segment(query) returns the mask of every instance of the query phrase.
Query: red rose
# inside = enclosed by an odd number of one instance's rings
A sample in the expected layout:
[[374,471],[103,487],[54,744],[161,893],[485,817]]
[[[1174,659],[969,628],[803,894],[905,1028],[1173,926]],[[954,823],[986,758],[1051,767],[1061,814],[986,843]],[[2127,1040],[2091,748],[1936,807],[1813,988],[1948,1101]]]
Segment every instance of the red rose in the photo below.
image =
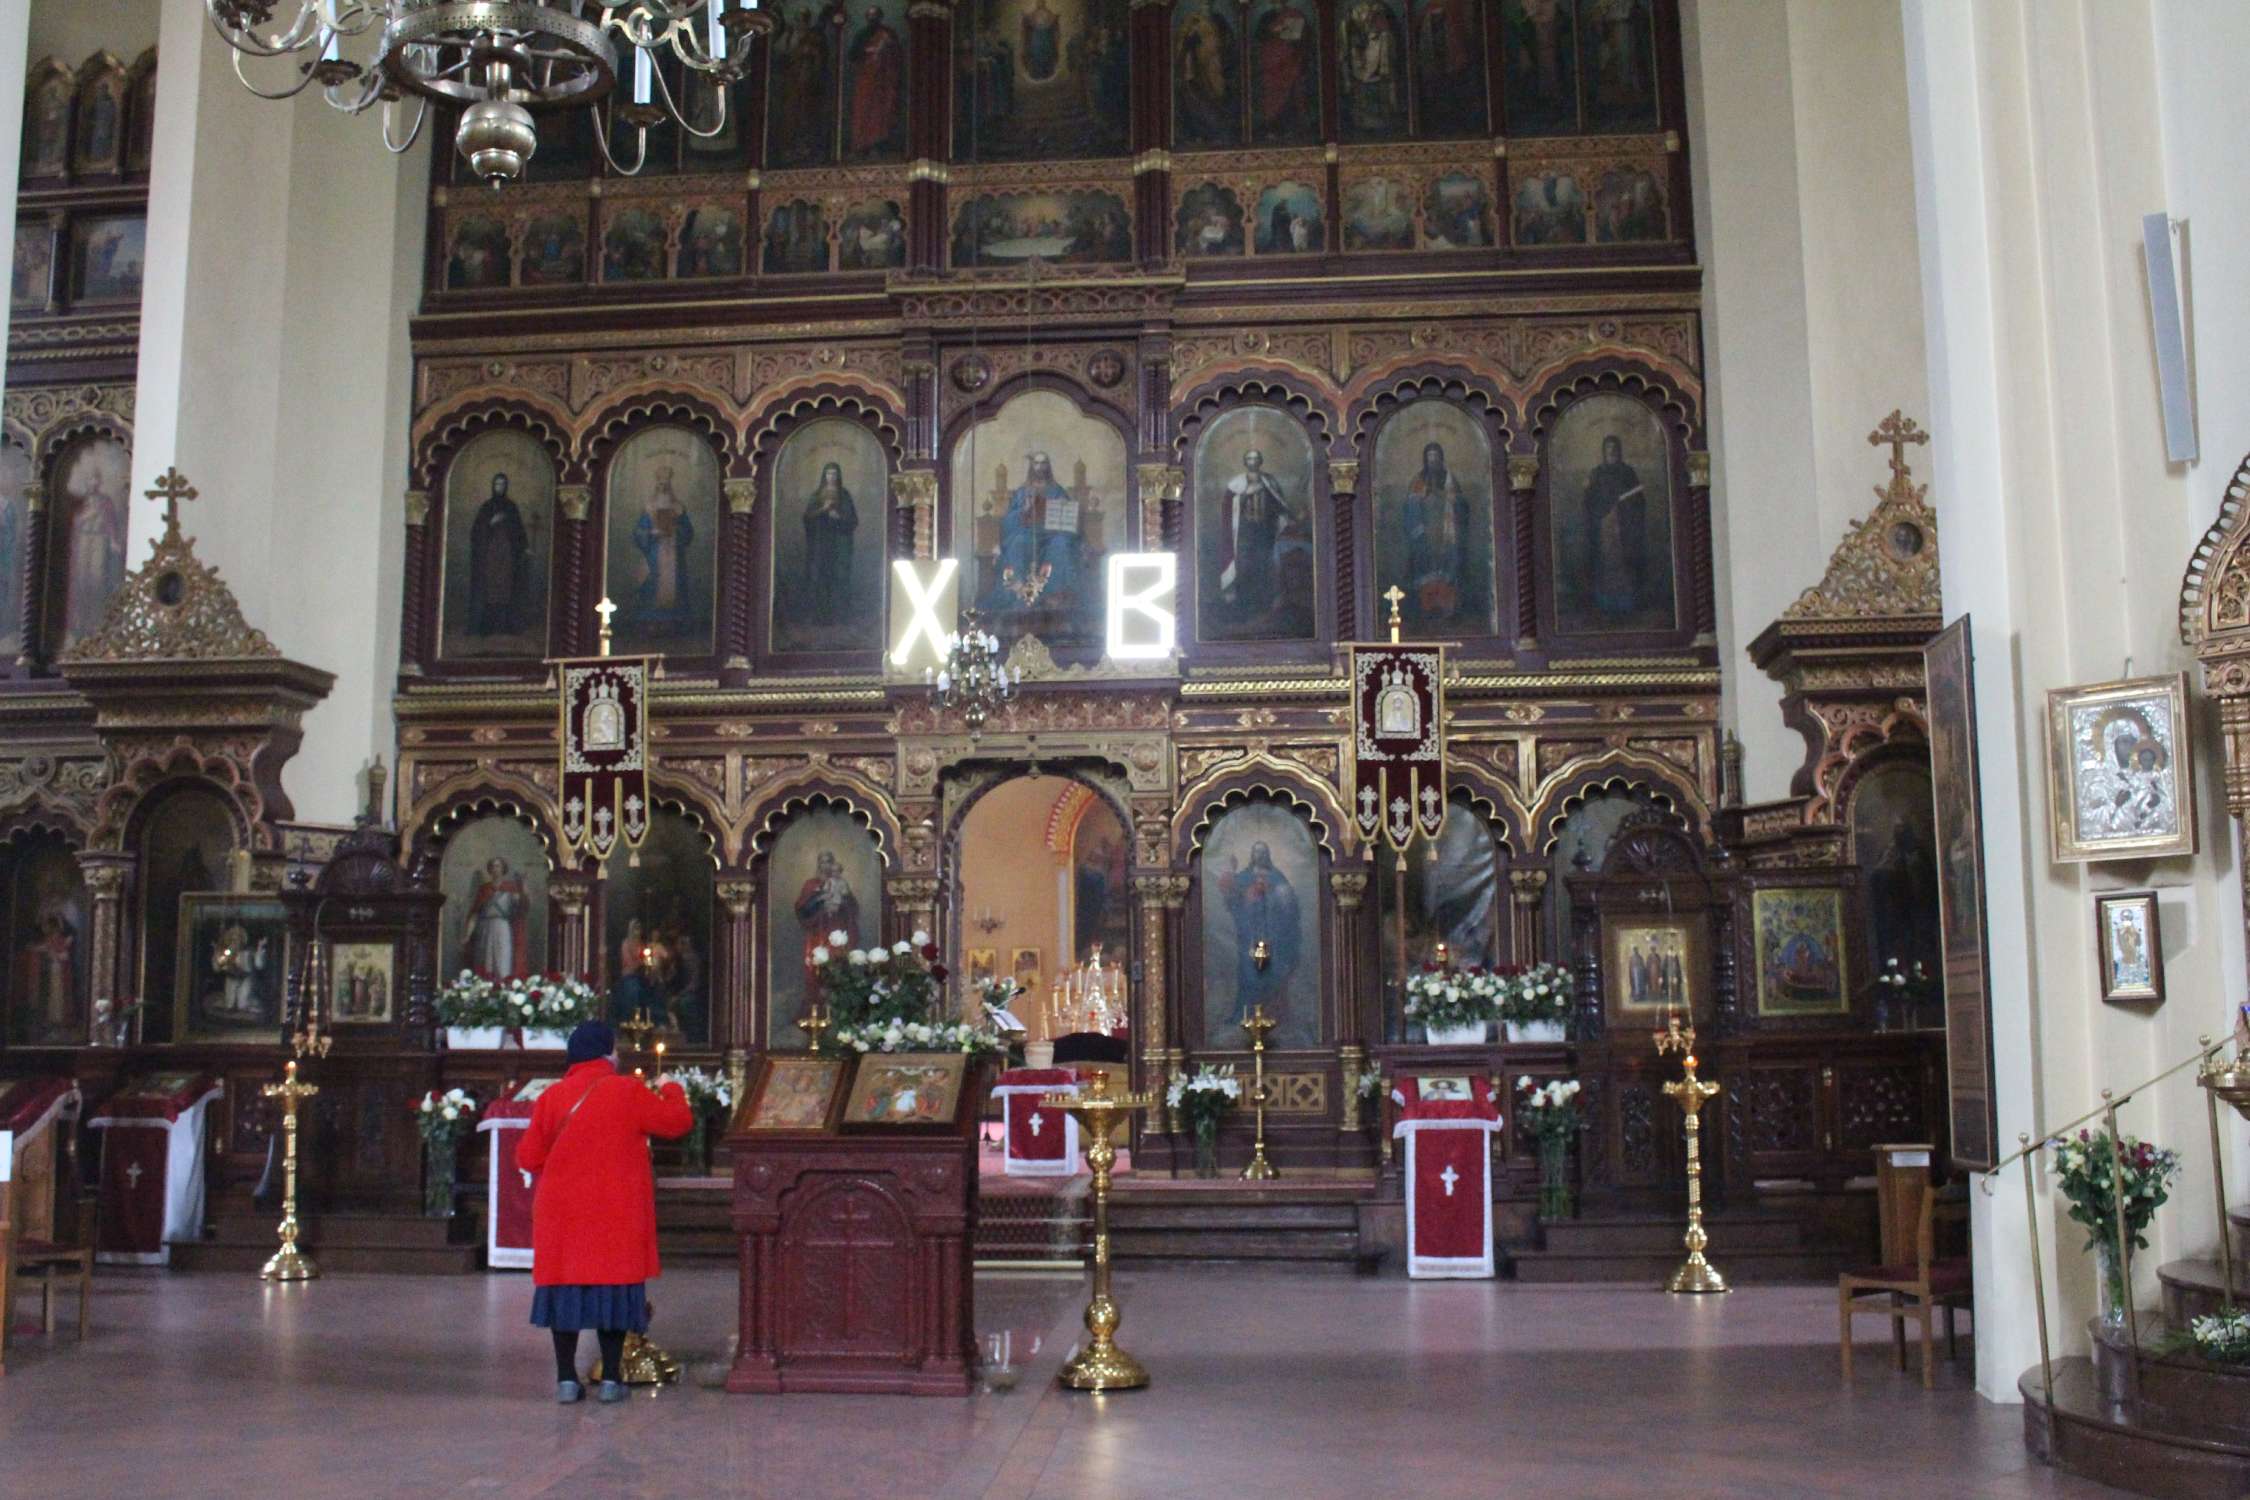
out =
[[933,943],[923,945],[921,955],[926,962],[935,963],[939,956],[939,948]]
[[933,980],[941,984],[946,981],[949,976],[949,970],[941,964],[933,964],[930,971]]

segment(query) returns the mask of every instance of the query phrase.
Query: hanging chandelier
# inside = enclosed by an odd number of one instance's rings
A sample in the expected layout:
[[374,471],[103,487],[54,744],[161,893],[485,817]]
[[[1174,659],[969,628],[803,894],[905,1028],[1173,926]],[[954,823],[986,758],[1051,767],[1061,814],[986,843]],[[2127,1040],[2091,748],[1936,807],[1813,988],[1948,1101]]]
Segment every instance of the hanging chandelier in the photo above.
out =
[[[353,115],[383,104],[385,146],[400,153],[415,144],[432,101],[462,109],[454,143],[477,176],[497,187],[520,177],[539,142],[535,112],[590,109],[596,113],[596,139],[612,170],[631,176],[645,165],[648,129],[668,120],[699,140],[725,131],[729,89],[747,70],[752,38],[771,28],[756,0],[261,0],[204,0],[214,28],[232,48],[237,79],[259,97],[288,100],[317,84],[329,105]],[[691,121],[658,59],[667,50],[685,69],[717,85],[714,117],[700,128]],[[294,59],[294,76],[277,64],[274,87],[254,81],[244,59]],[[637,132],[629,165],[611,149],[611,122],[620,121]],[[394,129],[395,106],[410,96],[420,102],[402,139]],[[629,102],[614,102],[627,52],[632,72]],[[295,18],[277,25],[274,12],[294,6]]]
[[1014,700],[1019,674],[1012,674],[1001,659],[999,639],[983,628],[977,612],[972,609],[963,615],[963,628],[952,636],[944,667],[932,673],[935,705],[942,710],[958,712],[974,740],[995,709]]

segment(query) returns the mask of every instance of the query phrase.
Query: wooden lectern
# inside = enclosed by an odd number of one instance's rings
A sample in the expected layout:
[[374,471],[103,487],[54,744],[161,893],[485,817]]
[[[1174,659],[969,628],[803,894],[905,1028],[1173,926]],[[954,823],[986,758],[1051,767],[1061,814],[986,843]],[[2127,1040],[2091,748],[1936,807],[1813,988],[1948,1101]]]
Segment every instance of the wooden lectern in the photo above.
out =
[[831,1131],[768,1132],[738,1129],[727,1137],[734,1161],[733,1222],[739,1243],[739,1349],[726,1386],[737,1393],[801,1392],[968,1395],[975,1377],[971,1259],[977,1195],[977,1131],[989,1076],[971,1076],[949,1120],[911,1128],[839,1127]]

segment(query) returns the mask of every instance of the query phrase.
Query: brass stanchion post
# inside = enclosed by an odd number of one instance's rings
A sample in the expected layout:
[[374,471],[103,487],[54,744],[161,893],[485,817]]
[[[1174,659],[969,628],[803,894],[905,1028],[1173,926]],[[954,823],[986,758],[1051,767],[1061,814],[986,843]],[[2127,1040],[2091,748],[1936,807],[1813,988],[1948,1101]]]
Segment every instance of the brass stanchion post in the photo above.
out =
[[1122,1318],[1112,1291],[1108,1210],[1112,1167],[1116,1156],[1114,1137],[1126,1113],[1147,1108],[1155,1096],[1148,1093],[1110,1094],[1108,1073],[1096,1071],[1086,1094],[1046,1094],[1041,1104],[1068,1112],[1092,1141],[1085,1155],[1092,1172],[1094,1266],[1091,1297],[1084,1316],[1090,1342],[1059,1371],[1058,1382],[1070,1389],[1092,1391],[1138,1389],[1149,1384],[1149,1371],[1116,1344],[1113,1336]]

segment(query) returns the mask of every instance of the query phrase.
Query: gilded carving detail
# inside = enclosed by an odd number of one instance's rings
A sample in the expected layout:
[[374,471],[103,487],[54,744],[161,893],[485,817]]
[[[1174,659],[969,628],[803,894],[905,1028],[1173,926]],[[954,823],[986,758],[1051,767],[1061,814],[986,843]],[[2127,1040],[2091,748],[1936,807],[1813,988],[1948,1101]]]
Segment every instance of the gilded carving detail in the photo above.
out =
[[1822,583],[1807,591],[1784,612],[1783,619],[1876,618],[1940,614],[1938,536],[1934,511],[1926,502],[1927,486],[1913,484],[1911,470],[1904,458],[1905,445],[1926,443],[1929,436],[1895,410],[1870,436],[1871,444],[1892,447],[1889,485],[1875,490],[1880,503],[1868,517],[1854,524],[1832,556]]
[[575,523],[585,523],[589,517],[593,497],[592,486],[585,484],[561,484],[556,487],[557,503],[566,519]]
[[65,668],[74,663],[153,661],[278,660],[282,654],[262,632],[249,626],[233,593],[214,568],[203,563],[179,527],[178,501],[194,498],[195,491],[173,469],[150,494],[167,497],[166,528],[147,561],[128,574],[111,601],[100,628],[61,657]]

